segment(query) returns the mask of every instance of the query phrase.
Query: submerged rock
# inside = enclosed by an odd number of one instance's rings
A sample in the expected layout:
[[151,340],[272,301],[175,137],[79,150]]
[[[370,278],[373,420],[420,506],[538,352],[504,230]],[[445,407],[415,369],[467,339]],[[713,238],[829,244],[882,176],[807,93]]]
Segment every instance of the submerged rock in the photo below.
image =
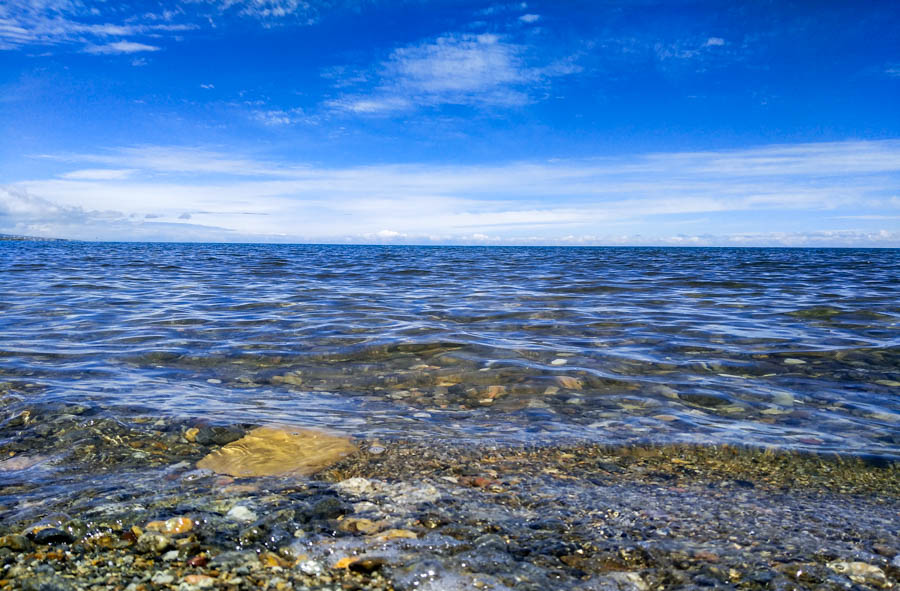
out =
[[227,520],[239,522],[252,522],[257,520],[257,514],[247,507],[242,505],[236,505],[229,510],[226,515]]
[[152,521],[146,524],[146,529],[168,535],[178,535],[186,533],[192,529],[194,524],[192,519],[188,517],[178,517],[163,521]]
[[0,536],[0,548],[8,548],[15,552],[22,552],[31,550],[33,546],[30,540],[23,535],[17,534],[12,534],[10,535]]
[[850,562],[846,561],[833,561],[826,565],[835,572],[845,575],[855,583],[871,585],[878,587],[890,587],[891,585],[887,580],[884,571],[880,568],[863,562],[855,561]]
[[209,454],[197,463],[197,468],[208,469],[217,473],[240,477],[251,477],[285,475],[303,476],[313,474],[354,453],[357,449],[347,437],[339,436],[312,429],[261,427],[252,430],[245,436]]

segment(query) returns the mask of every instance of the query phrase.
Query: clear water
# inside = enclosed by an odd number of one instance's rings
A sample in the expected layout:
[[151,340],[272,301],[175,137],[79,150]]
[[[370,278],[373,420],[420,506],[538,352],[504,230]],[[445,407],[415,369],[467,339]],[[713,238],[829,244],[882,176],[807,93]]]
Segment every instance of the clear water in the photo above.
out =
[[0,383],[4,391],[0,427],[26,409],[78,404],[110,417],[144,415],[217,422],[282,423],[337,428],[366,438],[439,437],[467,441],[555,443],[585,440],[618,444],[646,442],[734,443],[900,458],[900,250],[400,247],[0,242]]

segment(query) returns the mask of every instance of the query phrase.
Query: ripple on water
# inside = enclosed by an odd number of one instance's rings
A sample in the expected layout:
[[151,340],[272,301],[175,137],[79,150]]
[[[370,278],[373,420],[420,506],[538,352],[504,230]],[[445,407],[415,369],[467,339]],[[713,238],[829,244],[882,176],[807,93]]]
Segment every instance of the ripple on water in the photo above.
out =
[[[3,243],[0,259],[0,393],[36,405],[63,400],[108,410],[136,404],[173,416],[205,416],[215,421],[275,422],[324,427],[350,426],[359,435],[402,433],[541,442],[568,438],[607,442],[729,441],[779,447],[898,456],[900,306],[898,251],[771,249],[464,248],[40,243]],[[2,410],[6,420],[17,412],[14,404]]]

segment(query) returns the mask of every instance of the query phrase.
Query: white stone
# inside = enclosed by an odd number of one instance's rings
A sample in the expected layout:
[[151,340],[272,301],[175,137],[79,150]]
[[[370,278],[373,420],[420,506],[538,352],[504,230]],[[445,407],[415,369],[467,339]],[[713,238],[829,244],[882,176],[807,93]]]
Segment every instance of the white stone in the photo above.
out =
[[337,483],[336,486],[342,493],[359,497],[369,496],[376,492],[376,488],[373,482],[361,477],[353,477]]
[[154,573],[151,578],[151,582],[155,584],[162,585],[166,585],[172,583],[174,580],[174,576],[167,572],[162,571]]
[[229,510],[226,515],[226,518],[232,521],[241,522],[249,522],[256,521],[258,517],[254,512],[247,507],[242,505],[236,505]]
[[880,568],[863,562],[855,561],[851,562],[839,561],[827,562],[827,566],[834,571],[847,576],[854,582],[862,584],[869,582],[876,581],[880,583],[885,583],[886,579],[884,571]]
[[299,569],[305,574],[312,576],[316,576],[320,575],[323,571],[322,565],[318,562],[314,560],[307,560],[299,563]]

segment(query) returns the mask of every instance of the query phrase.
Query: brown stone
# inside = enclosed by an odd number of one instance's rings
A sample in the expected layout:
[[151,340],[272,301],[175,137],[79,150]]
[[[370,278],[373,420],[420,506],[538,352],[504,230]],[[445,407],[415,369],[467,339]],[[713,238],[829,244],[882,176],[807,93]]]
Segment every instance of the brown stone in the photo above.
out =
[[209,469],[217,473],[240,477],[251,477],[285,475],[303,476],[313,474],[333,464],[358,450],[349,438],[311,429],[284,427],[260,427],[249,432],[242,438],[232,442],[206,456],[197,463],[198,468]]
[[163,521],[152,521],[146,524],[146,529],[150,531],[154,531],[169,535],[177,535],[189,532],[193,527],[193,521],[188,517],[178,517]]

